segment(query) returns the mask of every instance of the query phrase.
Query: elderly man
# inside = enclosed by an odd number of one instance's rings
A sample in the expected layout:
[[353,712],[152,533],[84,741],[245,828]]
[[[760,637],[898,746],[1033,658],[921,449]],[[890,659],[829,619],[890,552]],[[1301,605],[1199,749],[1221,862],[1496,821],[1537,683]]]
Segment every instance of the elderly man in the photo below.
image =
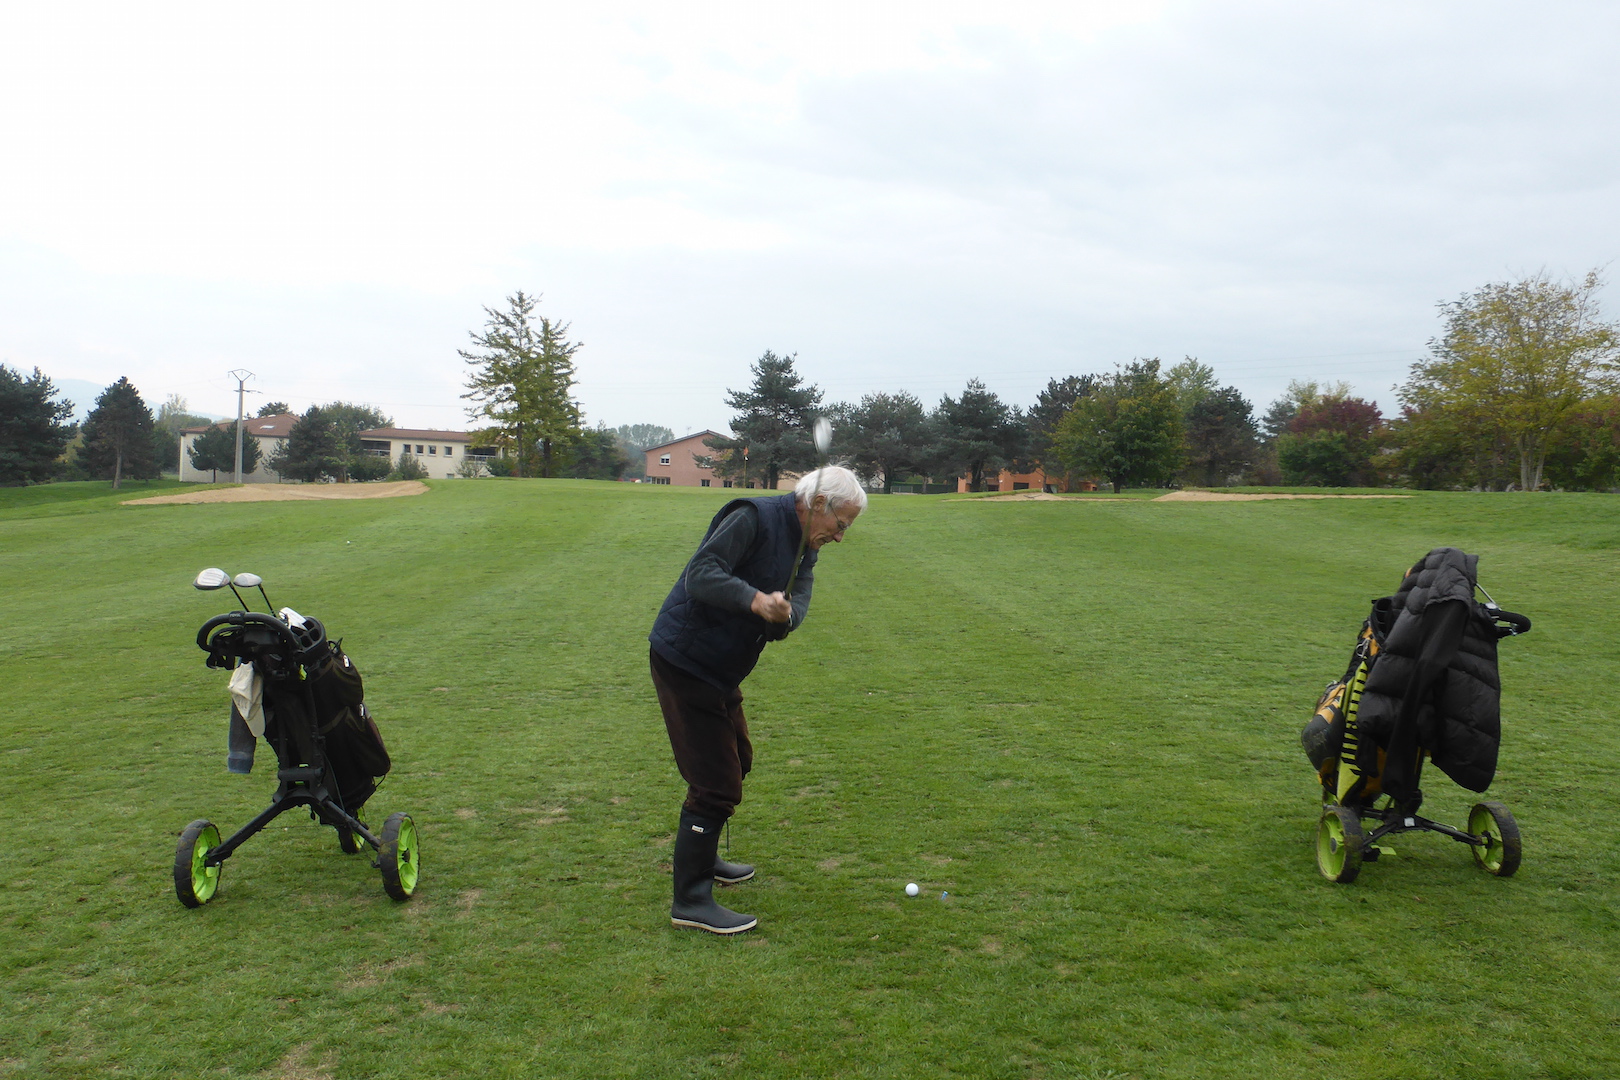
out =
[[752,766],[752,751],[739,688],[768,641],[780,640],[803,623],[810,601],[818,550],[827,542],[839,542],[868,500],[854,473],[833,465],[800,478],[793,494],[732,500],[716,514],[702,543],[663,604],[649,636],[651,673],[679,771],[688,786],[674,846],[672,924],[725,935],[753,929],[758,920],[720,906],[711,895],[715,880],[731,885],[753,877],[754,867],[718,860],[719,832],[742,798],[742,782]]

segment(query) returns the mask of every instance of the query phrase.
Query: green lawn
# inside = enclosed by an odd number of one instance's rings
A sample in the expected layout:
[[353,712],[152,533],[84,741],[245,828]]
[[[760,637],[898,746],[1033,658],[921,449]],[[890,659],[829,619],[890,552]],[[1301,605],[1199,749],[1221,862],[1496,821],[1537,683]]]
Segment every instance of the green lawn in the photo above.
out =
[[[415,499],[127,507],[101,484],[0,492],[0,747],[7,758],[0,930],[0,1076],[563,1077],[1585,1078],[1620,1075],[1620,831],[1608,817],[1620,788],[1620,736],[1609,714],[1620,628],[1620,498],[1599,495],[1423,494],[1404,500],[1155,503],[1136,498],[1001,503],[947,496],[877,498],[843,544],[824,553],[811,620],[744,685],[758,757],[730,843],[761,875],[722,897],[762,922],[737,940],[671,929],[667,920],[671,834],[682,794],[646,673],[646,629],[723,492],[566,481],[454,481]],[[1536,632],[1502,645],[1505,747],[1493,794],[1515,810],[1526,838],[1523,870],[1506,881],[1479,872],[1465,847],[1438,836],[1407,836],[1349,887],[1323,881],[1312,860],[1318,791],[1297,736],[1323,685],[1340,673],[1370,598],[1392,592],[1407,565],[1442,543],[1481,553],[1482,581],[1504,606],[1532,616]],[[292,813],[234,855],[212,904],[183,910],[169,880],[176,833],[196,816],[233,830],[268,802],[274,758],[248,778],[225,773],[225,674],[204,668],[195,628],[226,605],[188,583],[207,564],[263,574],[273,600],[321,617],[356,659],[397,765],[367,816],[411,810],[423,835],[423,885],[407,904],[388,901],[367,858],[338,854],[335,835]],[[1475,797],[1430,771],[1427,812],[1460,825]]]

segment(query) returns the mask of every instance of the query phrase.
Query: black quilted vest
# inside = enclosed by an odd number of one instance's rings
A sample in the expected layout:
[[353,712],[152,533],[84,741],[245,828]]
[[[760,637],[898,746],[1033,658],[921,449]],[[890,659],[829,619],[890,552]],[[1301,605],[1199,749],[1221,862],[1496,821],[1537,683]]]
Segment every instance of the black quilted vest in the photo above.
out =
[[[728,690],[739,685],[753,669],[767,641],[779,639],[785,635],[786,624],[772,624],[751,613],[731,612],[691,598],[686,591],[684,570],[660,610],[648,639],[653,649],[668,662],[717,687]],[[733,570],[734,575],[765,594],[784,590],[800,546],[801,530],[795,510],[795,495],[788,493],[780,496],[732,500],[718,511],[705,534],[706,540],[726,517],[746,503],[757,508],[759,525],[755,544]],[[817,553],[806,550],[804,567],[813,566]]]

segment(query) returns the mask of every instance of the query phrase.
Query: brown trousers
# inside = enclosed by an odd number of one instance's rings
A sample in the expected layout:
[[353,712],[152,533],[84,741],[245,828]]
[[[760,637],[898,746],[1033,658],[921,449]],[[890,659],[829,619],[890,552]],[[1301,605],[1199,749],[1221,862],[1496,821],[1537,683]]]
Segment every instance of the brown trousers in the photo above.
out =
[[705,819],[727,821],[742,799],[742,782],[751,768],[753,754],[739,687],[723,691],[667,662],[656,651],[650,651],[651,676],[658,697],[678,769],[689,787],[683,808]]

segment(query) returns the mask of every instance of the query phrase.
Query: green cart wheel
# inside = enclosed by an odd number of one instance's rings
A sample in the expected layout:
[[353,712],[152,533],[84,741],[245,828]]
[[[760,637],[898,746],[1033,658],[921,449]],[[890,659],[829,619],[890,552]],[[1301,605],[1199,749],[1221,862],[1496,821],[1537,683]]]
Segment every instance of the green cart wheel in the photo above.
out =
[[1471,850],[1478,865],[1489,873],[1501,877],[1511,876],[1519,868],[1522,852],[1521,836],[1514,817],[1502,803],[1493,800],[1474,804],[1469,816],[1467,831],[1472,835],[1485,838],[1487,842],[1485,846],[1473,846]]
[[217,890],[222,866],[205,866],[206,855],[221,844],[220,832],[214,824],[205,819],[197,819],[186,826],[179,838],[173,870],[174,884],[179,901],[188,908],[196,908],[208,902]]
[[1335,804],[1324,807],[1317,830],[1317,861],[1320,872],[1329,880],[1339,883],[1350,883],[1356,878],[1361,867],[1365,840],[1365,835],[1358,813],[1341,805]]
[[383,827],[377,861],[383,880],[385,892],[393,899],[400,901],[408,899],[417,887],[419,868],[419,852],[416,832],[412,818],[404,812],[396,812],[387,819]]

